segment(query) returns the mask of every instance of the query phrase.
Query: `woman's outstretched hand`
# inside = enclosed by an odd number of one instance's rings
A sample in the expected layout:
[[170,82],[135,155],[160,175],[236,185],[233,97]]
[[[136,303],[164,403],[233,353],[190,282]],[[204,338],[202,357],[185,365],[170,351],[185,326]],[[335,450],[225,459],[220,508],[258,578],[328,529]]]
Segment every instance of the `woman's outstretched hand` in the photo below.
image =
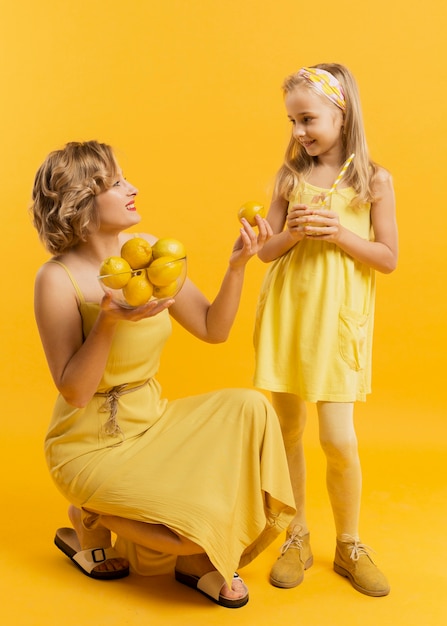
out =
[[258,215],[255,217],[258,230],[257,234],[244,217],[242,220],[242,226],[240,230],[240,235],[234,245],[231,257],[229,263],[232,268],[244,267],[248,261],[260,251],[273,234],[270,224]]
[[174,299],[150,300],[147,303],[132,309],[124,308],[113,302],[111,293],[107,291],[100,304],[101,310],[107,315],[109,319],[116,321],[138,321],[142,319],[154,316],[158,314],[165,309],[169,308],[174,303]]

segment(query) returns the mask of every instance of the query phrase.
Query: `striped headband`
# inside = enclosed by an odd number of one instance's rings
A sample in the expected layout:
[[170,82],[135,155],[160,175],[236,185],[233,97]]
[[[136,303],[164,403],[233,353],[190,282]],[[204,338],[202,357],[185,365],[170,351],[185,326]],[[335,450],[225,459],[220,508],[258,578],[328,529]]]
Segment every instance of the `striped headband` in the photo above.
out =
[[309,83],[313,84],[318,92],[328,98],[344,112],[346,109],[346,102],[342,86],[335,76],[323,69],[310,67],[304,67],[299,70],[298,74],[306,79]]

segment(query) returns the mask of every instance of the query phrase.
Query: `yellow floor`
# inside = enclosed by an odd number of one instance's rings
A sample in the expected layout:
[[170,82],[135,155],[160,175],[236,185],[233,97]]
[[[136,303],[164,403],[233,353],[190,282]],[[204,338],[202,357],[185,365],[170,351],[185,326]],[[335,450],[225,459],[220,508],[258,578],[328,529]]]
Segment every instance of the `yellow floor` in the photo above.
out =
[[[384,598],[370,598],[355,591],[348,582],[332,571],[334,544],[332,519],[324,486],[324,468],[313,425],[308,428],[308,501],[314,562],[302,585],[292,590],[277,589],[269,585],[267,578],[270,565],[275,560],[282,540],[278,540],[254,562],[240,572],[250,588],[250,602],[243,609],[231,610],[218,607],[199,594],[175,582],[172,576],[144,578],[133,575],[124,580],[108,582],[94,581],[82,575],[52,543],[55,527],[67,524],[65,503],[48,478],[41,451],[41,443],[34,437],[7,435],[2,442],[2,528],[0,581],[2,622],[5,626],[174,625],[221,625],[233,622],[240,626],[273,625],[298,625],[321,626],[371,625],[439,626],[447,624],[446,524],[447,520],[446,455],[445,437],[438,429],[442,416],[424,416],[423,431],[418,432],[416,416],[400,415],[390,409],[389,415],[361,417],[358,428],[364,475],[364,490],[362,516],[362,540],[374,547],[376,560],[391,581],[391,594]],[[395,424],[406,420],[409,428],[399,430]]]

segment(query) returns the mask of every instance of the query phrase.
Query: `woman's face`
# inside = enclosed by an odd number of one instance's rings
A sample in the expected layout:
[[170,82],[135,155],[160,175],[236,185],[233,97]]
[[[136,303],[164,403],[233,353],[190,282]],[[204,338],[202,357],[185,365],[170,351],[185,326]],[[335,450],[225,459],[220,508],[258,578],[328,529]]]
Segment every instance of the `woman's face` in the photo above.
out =
[[118,168],[118,173],[112,187],[97,195],[95,201],[100,230],[108,229],[117,230],[122,230],[130,227],[140,222],[141,217],[137,212],[135,204],[135,197],[139,190],[126,180],[123,175],[121,169]]

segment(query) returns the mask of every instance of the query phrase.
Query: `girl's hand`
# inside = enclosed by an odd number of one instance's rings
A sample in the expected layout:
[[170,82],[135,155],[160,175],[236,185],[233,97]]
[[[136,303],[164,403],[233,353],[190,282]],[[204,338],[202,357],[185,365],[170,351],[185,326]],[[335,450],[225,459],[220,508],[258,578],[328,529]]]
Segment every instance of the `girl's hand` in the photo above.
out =
[[232,254],[229,261],[230,267],[235,268],[244,267],[250,258],[258,254],[258,253],[273,234],[272,228],[269,223],[258,215],[255,216],[258,232],[257,234],[244,217],[242,220],[242,226],[240,230],[240,235],[234,245]]
[[125,320],[128,321],[137,321],[157,315],[162,311],[168,308],[174,303],[174,299],[152,300],[141,306],[131,309],[124,308],[113,302],[111,292],[107,292],[103,298],[100,304],[101,311],[112,321],[116,322]]
[[338,242],[342,228],[340,223],[338,214],[336,212],[325,209],[311,209],[308,213],[312,218],[306,217],[307,223],[303,226],[304,235],[309,238],[317,238],[334,243]]
[[290,235],[295,242],[302,240],[306,234],[304,230],[305,225],[309,222],[309,217],[313,214],[312,210],[307,207],[307,205],[302,204],[298,204],[293,206],[287,215],[286,222],[286,227]]

